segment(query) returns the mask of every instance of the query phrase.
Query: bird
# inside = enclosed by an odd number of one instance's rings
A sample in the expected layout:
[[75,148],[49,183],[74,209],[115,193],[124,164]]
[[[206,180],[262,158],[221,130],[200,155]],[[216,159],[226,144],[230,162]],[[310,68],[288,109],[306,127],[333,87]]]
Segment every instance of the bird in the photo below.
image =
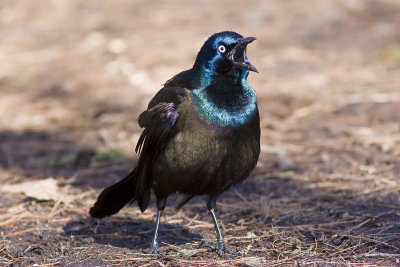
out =
[[150,101],[147,109],[138,116],[138,125],[143,128],[135,149],[139,156],[137,165],[125,178],[103,190],[89,212],[92,217],[101,218],[115,214],[128,203],[136,201],[142,213],[148,207],[152,190],[156,198],[157,208],[157,216],[154,234],[150,246],[150,253],[159,255],[158,234],[160,219],[168,197],[172,195],[180,196],[175,208],[179,209],[195,196],[205,195],[208,209],[211,215],[216,231],[216,243],[206,242],[221,257],[226,253],[237,254],[235,250],[226,245],[215,213],[217,197],[223,192],[244,181],[255,167],[260,153],[260,122],[256,92],[247,82],[249,72],[259,72],[250,62],[246,54],[246,47],[257,38],[244,36],[232,31],[223,31],[212,35],[206,40],[198,53],[193,67],[178,74],[166,82]]

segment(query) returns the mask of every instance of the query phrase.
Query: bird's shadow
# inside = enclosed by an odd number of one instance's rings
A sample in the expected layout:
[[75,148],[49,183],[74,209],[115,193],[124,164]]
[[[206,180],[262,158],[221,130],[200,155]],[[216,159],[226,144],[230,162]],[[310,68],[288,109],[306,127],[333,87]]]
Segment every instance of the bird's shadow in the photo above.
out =
[[[93,238],[95,243],[124,248],[139,250],[143,251],[143,253],[147,253],[154,234],[155,222],[150,220],[136,219],[132,220],[132,218],[125,216],[116,216],[99,220],[89,218],[77,221],[69,221],[64,227],[64,235],[79,237],[83,239],[88,238]],[[176,224],[164,223],[160,223],[158,237],[159,243],[166,243],[176,245],[181,245],[190,242],[200,241],[202,237],[198,234],[190,232],[186,227]]]
[[87,190],[89,188],[93,188],[100,189],[105,187],[127,174],[132,166],[136,165],[135,158],[131,156],[126,155],[120,151],[112,150],[102,152],[94,147],[81,144],[61,131],[53,131],[55,132],[41,130],[35,131],[28,130],[23,132],[9,131],[0,131],[0,170],[3,170],[11,178],[1,177],[7,183],[12,183],[30,180],[37,180],[49,177],[53,177],[57,179],[68,178],[73,178],[68,181],[69,185]]

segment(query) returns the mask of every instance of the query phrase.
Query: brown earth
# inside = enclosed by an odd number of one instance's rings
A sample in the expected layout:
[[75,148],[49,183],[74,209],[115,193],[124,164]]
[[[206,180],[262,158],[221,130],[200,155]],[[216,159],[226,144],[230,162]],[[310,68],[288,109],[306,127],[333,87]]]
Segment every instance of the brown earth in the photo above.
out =
[[[55,1],[3,0],[0,4],[0,189],[0,266],[107,266],[118,265],[157,266],[262,266],[291,265],[307,266],[400,265],[400,15],[399,0],[207,1],[104,1],[60,0]],[[155,222],[155,205],[142,214],[135,205],[124,208],[119,214],[100,221],[90,219],[87,213],[101,189],[121,178],[135,163],[134,147],[140,133],[136,119],[151,97],[172,74],[191,67],[198,50],[208,36],[222,30],[233,30],[259,39],[248,48],[248,56],[261,73],[249,76],[249,82],[257,90],[262,121],[262,153],[254,173],[242,185],[220,196],[217,212],[228,244],[241,250],[241,256],[226,255],[223,259],[200,245],[202,241],[215,239],[214,228],[202,197],[194,199],[179,211],[167,208],[162,218],[160,237],[162,258],[146,254]]]

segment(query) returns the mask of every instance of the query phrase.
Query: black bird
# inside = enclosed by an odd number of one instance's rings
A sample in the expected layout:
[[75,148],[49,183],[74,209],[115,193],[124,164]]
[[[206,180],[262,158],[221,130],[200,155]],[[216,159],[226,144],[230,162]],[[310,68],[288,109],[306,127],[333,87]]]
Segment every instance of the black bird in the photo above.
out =
[[256,94],[254,90],[247,82],[249,71],[258,72],[246,56],[246,46],[257,38],[251,37],[246,38],[235,32],[226,31],[212,35],[203,45],[192,68],[178,74],[166,82],[163,87],[151,100],[147,108],[138,118],[139,125],[144,129],[135,148],[140,155],[137,166],[123,179],[103,191],[90,211],[92,217],[100,218],[117,213],[126,203],[137,200],[142,213],[148,206],[152,189],[156,197],[158,212],[154,236],[150,251],[154,253],[159,253],[157,240],[160,218],[166,204],[167,196],[177,193],[182,196],[175,208],[180,208],[195,195],[208,195],[207,206],[211,214],[217,235],[217,243],[212,246],[221,257],[226,252],[235,253],[226,246],[214,212],[217,197],[223,192],[246,179],[257,163],[260,150],[260,125]]

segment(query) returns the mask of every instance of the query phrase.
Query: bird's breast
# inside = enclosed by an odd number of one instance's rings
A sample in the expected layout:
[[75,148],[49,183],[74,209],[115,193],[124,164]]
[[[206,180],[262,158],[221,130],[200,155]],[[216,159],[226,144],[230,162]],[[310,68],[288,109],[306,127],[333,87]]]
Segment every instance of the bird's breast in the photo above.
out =
[[217,90],[213,91],[213,88],[207,90],[207,88],[203,89],[195,89],[191,91],[190,96],[197,113],[205,120],[211,123],[213,123],[222,127],[231,127],[235,128],[245,124],[257,113],[257,100],[255,92],[250,86],[247,85],[239,90]]
[[176,132],[174,136],[170,141],[164,151],[160,155],[154,170],[155,178],[158,185],[171,192],[181,192],[191,194],[205,194],[216,193],[212,190],[225,190],[231,186],[238,183],[245,179],[254,167],[257,161],[259,152],[259,142],[260,136],[258,114],[244,125],[235,128],[226,126],[221,126],[207,120],[197,112],[196,107],[189,101],[180,106],[183,109],[176,123]]

